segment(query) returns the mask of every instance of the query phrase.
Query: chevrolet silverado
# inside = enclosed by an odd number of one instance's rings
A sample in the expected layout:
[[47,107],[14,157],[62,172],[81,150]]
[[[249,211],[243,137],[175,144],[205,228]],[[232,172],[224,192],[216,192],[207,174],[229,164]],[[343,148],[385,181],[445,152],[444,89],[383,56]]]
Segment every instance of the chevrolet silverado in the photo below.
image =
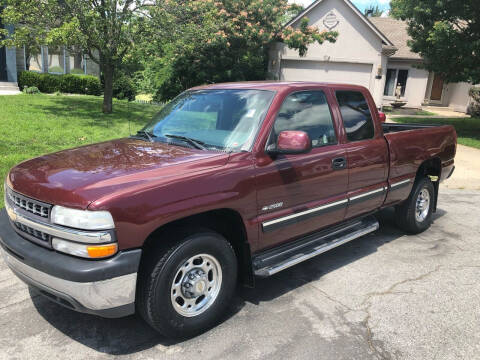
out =
[[419,233],[429,228],[436,208],[440,182],[453,174],[457,137],[452,126],[405,125],[385,123],[385,115],[379,112],[368,90],[360,86],[301,82],[247,82],[204,86],[185,91],[165,106],[144,129],[130,137],[53,153],[20,163],[9,172],[5,184],[5,207],[0,214],[0,248],[6,262],[13,272],[32,288],[57,303],[77,311],[108,317],[121,317],[137,312],[156,330],[170,337],[193,336],[217,324],[226,311],[238,282],[253,287],[256,277],[267,277],[357,238],[376,231],[380,226],[374,214],[383,208],[394,207],[399,227],[409,233]]

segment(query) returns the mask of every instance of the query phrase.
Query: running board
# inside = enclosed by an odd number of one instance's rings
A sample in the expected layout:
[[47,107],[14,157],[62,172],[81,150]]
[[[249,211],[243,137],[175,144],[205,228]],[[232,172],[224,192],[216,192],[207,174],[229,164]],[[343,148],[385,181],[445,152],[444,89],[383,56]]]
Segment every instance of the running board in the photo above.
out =
[[374,216],[369,216],[362,219],[358,220],[317,233],[313,234],[289,244],[261,253],[253,258],[254,274],[260,277],[267,277],[335,248],[353,240],[373,232],[379,229],[379,224],[377,220]]

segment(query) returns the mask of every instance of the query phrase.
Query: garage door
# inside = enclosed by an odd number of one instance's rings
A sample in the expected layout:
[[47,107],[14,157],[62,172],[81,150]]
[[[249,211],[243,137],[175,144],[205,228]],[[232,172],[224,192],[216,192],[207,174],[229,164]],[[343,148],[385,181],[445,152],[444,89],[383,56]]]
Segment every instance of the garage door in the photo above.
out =
[[321,62],[313,61],[291,60],[282,60],[281,72],[282,80],[291,81],[311,81],[324,82],[345,83],[359,85],[369,88],[372,71],[372,64],[354,64],[334,62]]

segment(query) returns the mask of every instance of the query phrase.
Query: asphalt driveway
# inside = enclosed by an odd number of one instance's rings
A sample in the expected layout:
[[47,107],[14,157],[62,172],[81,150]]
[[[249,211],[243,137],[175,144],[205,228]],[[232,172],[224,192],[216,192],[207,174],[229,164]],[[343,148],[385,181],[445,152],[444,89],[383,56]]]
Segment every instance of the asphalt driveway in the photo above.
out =
[[100,359],[116,357],[136,359],[275,359],[284,358],[309,359],[480,359],[480,218],[479,213],[480,191],[443,189],[435,222],[430,231],[418,236],[406,236],[393,226],[393,212],[387,211],[381,215],[382,227],[378,232],[343,246],[268,279],[258,281],[257,289],[240,289],[229,316],[221,325],[201,336],[181,343],[173,343],[159,337],[136,317],[112,320],[74,313],[33,294],[0,261],[0,359]]

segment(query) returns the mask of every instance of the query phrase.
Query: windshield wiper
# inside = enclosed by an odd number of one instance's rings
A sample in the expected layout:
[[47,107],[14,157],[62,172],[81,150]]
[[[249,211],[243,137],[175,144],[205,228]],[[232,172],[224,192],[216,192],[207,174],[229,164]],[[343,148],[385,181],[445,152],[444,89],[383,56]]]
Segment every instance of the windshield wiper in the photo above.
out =
[[137,135],[142,135],[147,138],[150,142],[154,142],[154,137],[157,137],[153,133],[145,130],[141,130],[137,132]]
[[167,134],[163,135],[168,138],[171,138],[181,140],[189,144],[198,149],[203,150],[207,150],[207,149],[204,145],[205,143],[198,140],[183,136],[179,135]]

